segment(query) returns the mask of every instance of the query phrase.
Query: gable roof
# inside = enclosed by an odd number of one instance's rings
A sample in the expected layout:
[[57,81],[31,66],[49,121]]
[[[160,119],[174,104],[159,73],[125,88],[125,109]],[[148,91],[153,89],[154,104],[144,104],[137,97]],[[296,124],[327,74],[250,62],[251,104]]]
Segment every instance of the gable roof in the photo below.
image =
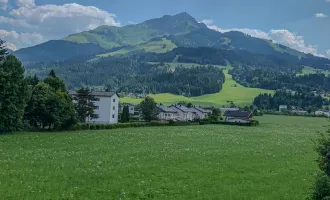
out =
[[161,112],[170,113],[176,113],[176,111],[171,108],[167,107],[163,105],[157,105],[157,107]]
[[[111,97],[115,95],[117,95],[119,98],[119,95],[115,92],[110,92],[96,91],[92,91],[91,94],[92,95],[96,97]],[[69,94],[74,96],[77,95],[77,91],[69,91]]]
[[200,112],[204,113],[208,113],[209,112],[204,109],[200,107],[192,107],[192,109],[194,109]]
[[224,116],[227,117],[231,117],[244,118],[248,118],[252,117],[252,113],[251,112],[241,111],[228,111],[224,113]]
[[184,106],[180,105],[174,105],[171,107],[174,107],[179,110],[186,113],[188,112],[192,112],[190,109]]

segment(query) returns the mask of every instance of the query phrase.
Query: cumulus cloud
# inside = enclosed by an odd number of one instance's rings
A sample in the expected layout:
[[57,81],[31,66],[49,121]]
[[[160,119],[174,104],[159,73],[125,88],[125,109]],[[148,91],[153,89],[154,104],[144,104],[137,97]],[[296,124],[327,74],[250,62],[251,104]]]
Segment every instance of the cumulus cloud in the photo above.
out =
[[[43,36],[46,40],[55,39],[59,39],[71,34],[94,29],[101,25],[120,26],[120,24],[116,19],[115,15],[93,6],[85,6],[75,3],[60,5],[53,5],[49,4],[43,5],[36,5],[34,0],[15,0],[18,8],[14,9],[9,12],[9,17],[0,16],[0,23],[9,25],[25,32],[35,32]],[[14,41],[13,44],[17,44]],[[31,45],[35,45],[32,42]]]
[[322,13],[317,13],[316,12],[315,17],[320,18],[327,18],[328,16],[326,14]]
[[25,47],[41,43],[45,41],[41,34],[33,33],[18,33],[15,31],[8,31],[0,29],[0,38],[2,38],[6,43],[8,48],[15,50],[19,48]]
[[242,28],[242,29],[237,28],[231,29],[224,29],[220,28],[215,25],[213,20],[203,20],[202,22],[206,24],[208,28],[224,33],[224,32],[235,31],[239,31],[258,38],[272,40],[273,42],[281,44],[305,53],[310,53],[315,55],[324,57],[324,55],[320,54],[318,54],[317,50],[317,46],[309,45],[306,44],[303,36],[300,36],[296,34],[284,29],[280,29],[276,30],[273,29],[268,32],[265,32],[261,30],[255,29]]
[[0,9],[5,10],[7,9],[7,6],[8,0],[0,0]]

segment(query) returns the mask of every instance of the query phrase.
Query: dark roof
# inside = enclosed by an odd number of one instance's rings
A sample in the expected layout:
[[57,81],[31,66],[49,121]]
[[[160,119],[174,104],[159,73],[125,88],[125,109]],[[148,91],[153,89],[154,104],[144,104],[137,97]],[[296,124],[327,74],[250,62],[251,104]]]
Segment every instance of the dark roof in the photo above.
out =
[[174,105],[174,107],[182,111],[183,112],[190,112],[192,111],[188,108],[184,106],[180,105]]
[[241,117],[247,118],[252,117],[252,113],[251,112],[241,111],[228,111],[224,113],[224,116],[227,117],[234,117],[243,118]]
[[176,111],[171,108],[167,107],[163,105],[157,105],[158,109],[162,112],[171,113],[176,113]]
[[[96,97],[111,97],[115,95],[116,94],[119,98],[119,95],[115,92],[108,92],[96,91],[92,91],[91,94],[92,95]],[[69,91],[69,94],[72,95],[77,95],[77,92],[75,91]]]
[[200,107],[193,107],[193,109],[195,109],[203,113],[207,113],[209,112],[204,109]]

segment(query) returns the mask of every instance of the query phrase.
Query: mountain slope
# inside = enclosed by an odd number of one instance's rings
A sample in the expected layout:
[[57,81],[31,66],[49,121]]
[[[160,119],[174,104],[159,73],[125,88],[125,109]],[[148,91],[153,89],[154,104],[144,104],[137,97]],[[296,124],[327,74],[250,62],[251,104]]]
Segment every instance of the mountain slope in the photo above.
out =
[[199,23],[192,17],[186,13],[182,13],[172,16],[166,15],[160,18],[154,19],[149,20],[139,24],[134,25],[130,25],[122,27],[104,26],[99,27],[93,30],[76,34],[70,35],[62,40],[85,44],[88,43],[97,44],[103,48],[108,49],[114,48],[120,46],[131,45],[135,45],[143,43],[148,41],[154,38],[161,37],[168,35],[178,35],[188,33],[192,31],[197,30],[201,28],[206,28],[206,25]]

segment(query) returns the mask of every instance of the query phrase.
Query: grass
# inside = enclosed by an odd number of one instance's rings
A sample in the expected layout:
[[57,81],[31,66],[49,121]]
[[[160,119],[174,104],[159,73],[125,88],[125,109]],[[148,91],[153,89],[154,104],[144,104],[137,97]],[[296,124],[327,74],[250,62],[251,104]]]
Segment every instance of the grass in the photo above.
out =
[[[262,93],[274,93],[273,91],[256,88],[248,88],[241,85],[236,82],[228,72],[231,67],[227,67],[224,71],[226,77],[226,81],[223,85],[223,89],[218,93],[214,94],[210,94],[197,97],[185,97],[181,95],[167,94],[169,93],[151,95],[157,102],[169,105],[183,101],[191,102],[195,105],[208,106],[212,106],[229,105],[228,101],[232,101],[237,105],[241,106],[250,105],[253,101],[255,97]],[[131,103],[136,104],[141,103],[142,99],[131,98],[129,97],[121,98],[121,102]],[[180,65],[183,63],[169,63],[172,67],[176,65]],[[192,66],[192,64],[186,63],[185,66]],[[236,87],[232,86],[236,85]]]
[[314,118],[275,116],[258,117],[261,123],[260,127],[244,127],[213,125],[201,126],[136,128],[111,130],[93,131],[46,133],[28,133],[0,135],[0,183],[1,199],[31,199],[35,200],[54,199],[208,199],[229,199],[233,200],[252,199],[256,200],[267,199],[281,199],[300,200],[305,198],[313,181],[313,175],[317,172],[316,157],[311,140],[316,138],[318,132],[326,131],[327,120],[323,118]]
[[[153,41],[141,44],[131,47],[125,47],[119,50],[103,54],[97,55],[99,57],[105,57],[117,55],[130,53],[131,52],[140,50],[144,50],[147,52],[161,53],[165,53],[172,50],[177,47],[175,44],[165,38],[161,38],[163,39],[157,41]],[[163,47],[165,44],[165,48]]]
[[299,73],[298,72],[297,76],[301,76],[311,74],[322,73],[326,75],[327,76],[329,76],[330,72],[329,70],[323,70],[312,68],[313,67],[304,66],[303,70]]

